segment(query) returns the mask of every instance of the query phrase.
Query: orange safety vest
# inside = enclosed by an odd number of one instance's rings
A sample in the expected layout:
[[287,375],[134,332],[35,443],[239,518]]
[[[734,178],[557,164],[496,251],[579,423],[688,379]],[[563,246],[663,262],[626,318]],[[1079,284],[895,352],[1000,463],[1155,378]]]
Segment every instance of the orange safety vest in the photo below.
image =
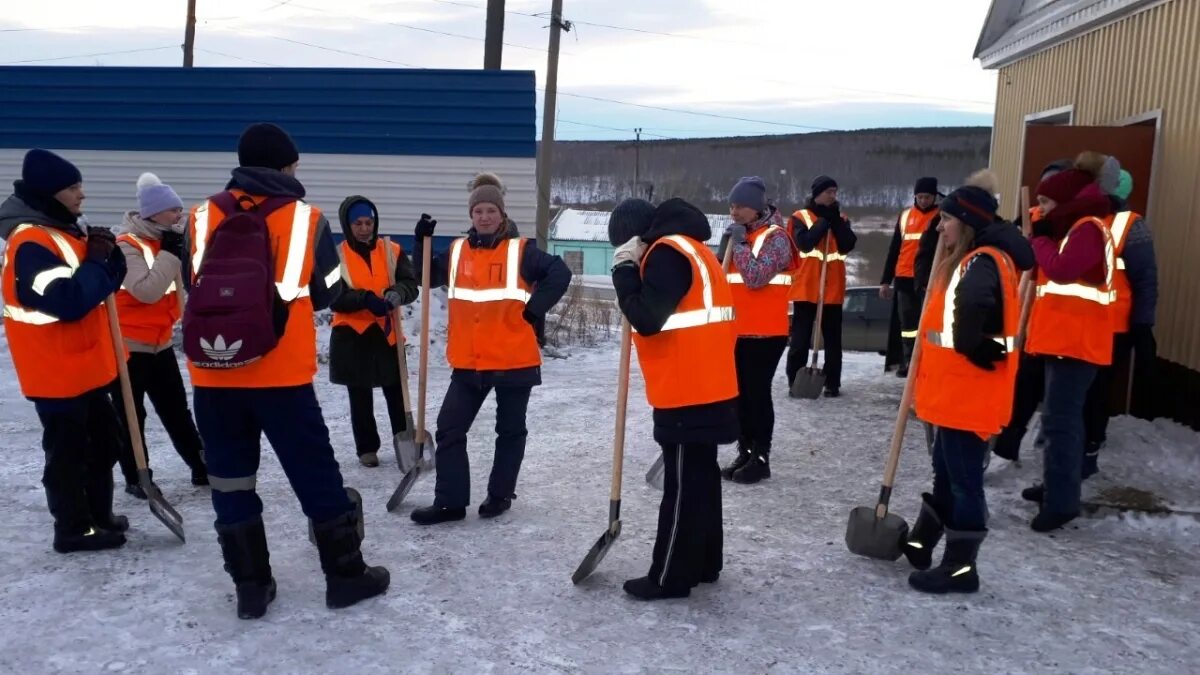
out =
[[[389,260],[396,261],[397,266],[403,251],[400,245],[384,238],[379,237],[371,253],[369,266],[362,256],[355,252],[349,242],[343,242],[340,247],[342,264],[344,268],[343,278],[352,289],[371,291],[381,297],[395,281],[388,276]],[[384,330],[387,324],[387,317],[377,317],[368,310],[364,309],[353,312],[333,312],[332,327],[348,326],[361,335],[373,324]],[[394,346],[396,342],[396,330],[386,331],[388,343]]]
[[1071,235],[1079,227],[1091,224],[1099,228],[1105,237],[1105,282],[1098,287],[1079,281],[1064,284],[1050,281],[1042,269],[1038,270],[1036,293],[1030,315],[1025,351],[1031,354],[1073,358],[1097,365],[1111,364],[1113,338],[1111,308],[1113,302],[1112,283],[1114,267],[1114,249],[1112,236],[1102,220],[1094,217],[1085,217],[1076,222],[1060,244],[1059,251],[1064,250]]
[[915,208],[908,208],[899,216],[900,230],[902,239],[899,255],[893,276],[900,278],[915,278],[915,262],[919,247],[919,242],[922,236],[928,229],[934,219],[941,213],[936,207],[926,214]]
[[[788,236],[789,245],[792,251],[792,259],[787,269],[778,273],[763,287],[751,290],[744,282],[741,273],[731,271],[726,278],[731,288],[735,313],[735,329],[738,336],[784,336],[789,334],[789,294],[797,259],[798,251]],[[757,258],[767,238],[774,233],[787,237],[786,229],[771,224],[747,235],[753,256]]]
[[541,366],[541,355],[534,329],[522,316],[531,295],[532,286],[521,277],[520,270],[526,239],[511,238],[492,248],[473,248],[464,237],[452,242],[449,256],[447,294],[449,306],[447,358],[452,368],[475,371],[512,370]]
[[[968,254],[954,272],[947,285],[935,284],[923,314],[920,327],[921,351],[916,373],[915,406],[918,417],[931,424],[952,429],[974,432],[984,439],[999,432],[1009,422],[1013,404],[1019,357],[1015,344],[1020,314],[1018,292],[1019,278],[1015,266],[1007,254],[993,247],[982,247]],[[1007,348],[1007,358],[994,364],[996,370],[990,371],[977,367],[955,349],[954,330],[956,321],[955,302],[957,287],[972,260],[978,256],[991,256],[1000,272],[1003,316],[1003,335],[992,338]]]
[[101,302],[80,320],[69,321],[23,306],[18,298],[15,262],[16,251],[25,243],[37,244],[58,255],[64,264],[41,272],[30,282],[33,293],[43,294],[51,283],[59,279],[69,279],[76,273],[86,255],[86,238],[76,237],[55,229],[38,225],[24,224],[16,227],[8,237],[2,276],[4,304],[3,315],[8,344],[22,394],[29,398],[65,399],[75,397],[112,383],[117,378],[117,364],[105,305]]
[[[288,319],[277,346],[260,359],[241,367],[229,369],[198,368],[188,362],[193,386],[219,388],[272,388],[311,384],[317,371],[314,313],[309,287],[314,267],[314,241],[321,214],[319,209],[301,200],[296,201],[270,213],[266,219],[274,258],[274,271],[278,295],[288,306]],[[193,279],[201,267],[207,245],[215,228],[226,217],[215,203],[207,201],[193,208],[189,222],[190,255]],[[325,278],[327,285],[332,286],[340,278],[340,269],[334,268]],[[250,195],[257,204],[265,201],[265,197]],[[240,190],[231,190],[235,198],[247,194]]]
[[[839,251],[836,240],[830,231],[810,252],[798,252],[799,263],[794,274],[789,299],[795,301],[813,303],[818,302],[822,262],[827,259],[827,265],[825,291],[823,302],[827,305],[841,305],[844,299],[846,284],[846,270],[845,263],[847,255]],[[792,223],[799,219],[809,230],[815,225],[817,218],[810,210],[798,210],[788,224],[788,233],[790,238],[795,241]]]
[[[136,299],[123,284],[116,295],[116,299],[123,336],[127,340],[157,347],[171,342],[174,324],[180,319],[177,285],[172,281],[163,297],[153,303],[144,303]],[[155,258],[161,249],[161,242],[157,240],[146,241],[129,232],[118,236],[116,241],[129,243],[143,255],[148,269],[153,269]]]
[[734,324],[733,293],[723,274],[721,265],[709,248],[699,241],[683,235],[669,235],[655,241],[642,258],[642,273],[651,250],[659,246],[669,246],[682,254],[692,265],[692,282],[687,293],[658,333],[652,336],[633,335],[633,340],[645,382],[648,402],[656,409],[682,408],[729,400],[739,396],[734,355],[737,334]]
[[1132,224],[1143,216],[1131,211],[1124,211],[1107,217],[1106,224],[1113,239],[1115,263],[1112,284],[1112,289],[1115,295],[1114,303],[1111,308],[1114,333],[1125,333],[1129,331],[1131,314],[1133,305],[1132,288],[1128,278],[1123,253]]

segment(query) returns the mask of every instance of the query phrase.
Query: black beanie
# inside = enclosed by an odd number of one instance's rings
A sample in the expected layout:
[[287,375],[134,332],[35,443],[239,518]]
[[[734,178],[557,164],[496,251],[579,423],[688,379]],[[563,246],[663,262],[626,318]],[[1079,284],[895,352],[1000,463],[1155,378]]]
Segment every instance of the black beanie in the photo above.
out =
[[922,177],[917,180],[914,189],[914,195],[919,194],[923,194],[940,195],[938,188],[938,179],[935,177]]
[[299,152],[291,137],[279,126],[268,123],[255,123],[246,128],[239,139],[238,148],[239,165],[243,167],[259,167],[280,170],[299,161]]
[[955,190],[943,200],[940,206],[942,212],[951,215],[976,230],[982,229],[995,221],[998,204],[992,194],[983,189],[973,186],[964,186]]
[[1074,167],[1074,161],[1070,159],[1059,159],[1048,164],[1043,168],[1039,177],[1039,181],[1046,178],[1048,174],[1057,173],[1068,170]]
[[43,149],[30,149],[23,158],[22,179],[26,187],[35,193],[47,197],[52,197],[62,190],[82,182],[82,175],[78,168],[69,161],[54,153]]
[[647,232],[654,217],[655,207],[648,201],[641,199],[626,199],[617,206],[610,215],[608,223],[608,235],[610,243],[614,246],[620,246],[636,236],[642,236]]
[[821,175],[814,180],[811,187],[811,196],[815,198],[830,188],[837,188],[838,186],[837,182],[829,176]]

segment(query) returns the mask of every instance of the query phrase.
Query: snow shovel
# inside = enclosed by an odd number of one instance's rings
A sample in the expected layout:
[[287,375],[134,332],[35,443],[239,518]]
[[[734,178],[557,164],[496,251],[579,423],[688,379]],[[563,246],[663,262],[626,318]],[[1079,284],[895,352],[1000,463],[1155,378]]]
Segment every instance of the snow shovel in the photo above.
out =
[[[396,345],[404,411],[405,429],[395,434],[393,438],[394,449],[398,467],[402,473],[408,473],[421,461],[421,452],[416,439],[409,382],[409,377],[402,325],[402,309],[398,306],[391,315],[396,337]],[[388,255],[389,278],[396,284],[397,260]]]
[[146,495],[151,512],[182,542],[186,541],[182,517],[166,500],[151,479],[144,448],[126,361],[123,336],[120,328],[115,296],[110,295],[105,302],[119,379],[129,435],[139,479],[140,486]]
[[616,418],[613,447],[613,464],[609,508],[609,522],[608,527],[591,548],[572,576],[572,584],[578,584],[595,571],[621,532],[620,510],[625,426],[629,383],[631,340],[631,327],[628,320],[623,319],[618,382]]
[[807,367],[802,369],[797,373],[790,392],[791,398],[797,398],[814,400],[820,397],[825,385],[826,379],[823,369],[817,367],[818,359],[822,346],[823,314],[830,240],[832,235],[826,236],[820,275],[816,316],[812,330],[813,335],[811,364]]
[[[877,559],[895,561],[902,555],[901,545],[910,530],[904,519],[888,510],[907,422],[912,405],[922,349],[922,340],[918,339],[914,347],[909,370],[895,424],[878,501],[875,507],[863,506],[854,508],[850,514],[845,539],[848,549],[855,554]],[[938,269],[944,251],[940,235],[931,269]],[[922,314],[931,294],[927,292],[922,309]]]
[[436,449],[433,439],[426,429],[426,405],[429,341],[429,330],[431,295],[432,238],[428,237],[424,241],[422,261],[422,316],[418,387],[417,416],[414,438],[417,446],[419,460],[405,473],[386,505],[388,511],[393,512],[402,502],[422,474],[434,468]]

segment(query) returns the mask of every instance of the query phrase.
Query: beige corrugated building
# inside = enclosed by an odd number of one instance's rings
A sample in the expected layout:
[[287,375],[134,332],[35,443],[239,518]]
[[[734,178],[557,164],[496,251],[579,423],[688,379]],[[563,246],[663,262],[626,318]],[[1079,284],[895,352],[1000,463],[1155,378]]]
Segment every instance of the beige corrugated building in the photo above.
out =
[[[1159,270],[1159,295],[1156,330],[1160,360],[1154,389],[1161,392],[1151,404],[1154,411],[1200,427],[1200,111],[1200,0],[994,0],[974,54],[985,68],[998,70],[997,99],[990,162],[1000,179],[1005,212],[1016,212],[1020,184],[1030,184],[1040,170],[1025,142],[1029,125],[1065,125],[1087,127],[1151,127],[1154,131],[1145,162],[1151,173],[1141,201],[1154,234]],[[1097,139],[1120,136],[1124,131],[1096,129]],[[1042,134],[1057,132],[1035,129]]]

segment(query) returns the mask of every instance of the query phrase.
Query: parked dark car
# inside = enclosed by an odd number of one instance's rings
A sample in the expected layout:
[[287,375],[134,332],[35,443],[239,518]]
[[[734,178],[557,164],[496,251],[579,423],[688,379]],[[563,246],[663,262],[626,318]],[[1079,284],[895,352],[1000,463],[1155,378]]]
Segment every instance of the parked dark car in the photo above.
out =
[[888,333],[890,325],[892,301],[879,298],[879,286],[861,286],[847,288],[843,306],[843,349],[849,351],[875,352],[885,355],[888,345]]

